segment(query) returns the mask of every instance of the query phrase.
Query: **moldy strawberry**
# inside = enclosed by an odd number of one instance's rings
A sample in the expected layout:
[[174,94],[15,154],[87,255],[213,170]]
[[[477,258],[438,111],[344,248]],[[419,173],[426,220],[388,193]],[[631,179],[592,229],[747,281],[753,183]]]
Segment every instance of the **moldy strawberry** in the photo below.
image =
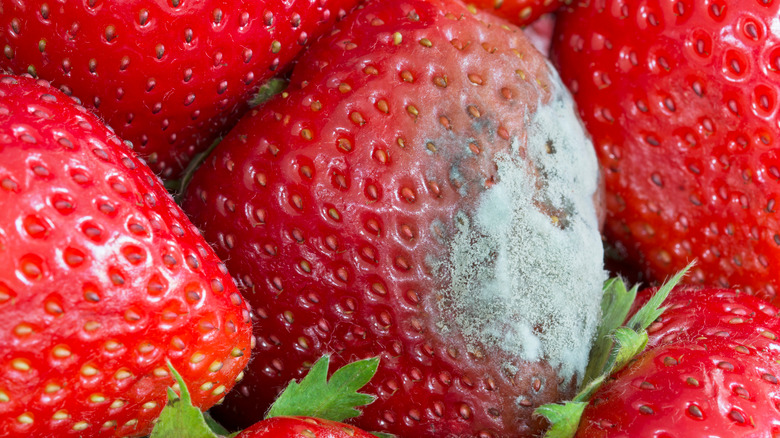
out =
[[586,365],[590,343],[596,327],[604,272],[597,211],[598,173],[592,146],[556,73],[516,27],[486,13],[473,13],[460,1],[371,1],[342,20],[333,33],[311,45],[296,65],[287,91],[242,119],[195,175],[182,203],[241,284],[255,314],[258,353],[241,384],[214,413],[217,418],[245,426],[259,419],[283,384],[300,376],[322,353],[331,353],[335,363],[382,355],[382,363],[368,390],[378,397],[354,423],[361,428],[412,436],[522,436],[540,432],[545,422],[532,414],[535,406],[572,395]]

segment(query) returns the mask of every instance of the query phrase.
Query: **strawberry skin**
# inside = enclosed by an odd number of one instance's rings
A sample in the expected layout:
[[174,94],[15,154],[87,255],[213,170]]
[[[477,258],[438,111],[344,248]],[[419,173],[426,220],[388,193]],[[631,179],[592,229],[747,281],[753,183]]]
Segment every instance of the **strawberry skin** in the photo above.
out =
[[252,336],[247,308],[225,268],[147,166],[90,112],[44,81],[25,77],[0,77],[0,215],[0,413],[0,436],[14,437],[144,436],[167,401],[166,388],[173,383],[166,364],[168,359],[193,386],[193,403],[205,410],[225,396],[248,361]]
[[334,421],[308,417],[289,417],[281,416],[264,420],[241,432],[236,438],[309,438],[313,437],[322,438],[375,438],[375,436],[350,425]]
[[19,74],[29,73],[50,81],[68,94],[72,94],[93,110],[124,139],[130,141],[155,172],[164,177],[176,177],[196,153],[205,149],[247,109],[246,101],[257,87],[285,67],[307,43],[331,27],[336,19],[354,6],[358,0],[312,0],[280,1],[220,0],[125,1],[115,2],[105,0],[54,2],[34,0],[21,2],[5,2],[0,19],[0,43],[6,56],[0,56],[0,67]]
[[473,14],[460,1],[373,1],[342,20],[331,35],[316,42],[298,61],[286,93],[243,118],[194,177],[182,204],[240,282],[254,311],[259,352],[238,388],[214,414],[239,426],[253,423],[287,381],[299,378],[320,355],[331,352],[334,363],[382,355],[381,365],[367,392],[379,396],[354,423],[365,430],[383,430],[403,436],[525,436],[541,431],[543,420],[531,415],[536,405],[571,395],[585,364],[597,318],[604,272],[594,196],[598,189],[595,156],[558,77],[517,27],[484,13]]
[[607,199],[606,238],[651,280],[660,280],[683,268],[693,258],[699,260],[690,281],[718,287],[737,287],[779,304],[780,224],[775,205],[780,188],[780,156],[777,151],[780,127],[777,123],[780,91],[780,34],[773,30],[780,11],[780,3],[760,0],[712,1],[699,0],[651,2],[579,2],[561,10],[551,55],[577,102],[579,111],[594,141],[606,181]]
[[544,14],[555,11],[565,4],[571,3],[571,0],[470,0],[466,3],[470,6],[482,9],[493,14],[506,19],[514,24],[523,26],[531,24]]
[[[627,367],[616,374],[596,393],[583,415],[577,437],[710,437],[773,437],[780,433],[780,386],[777,379],[780,374],[780,342],[780,310],[760,299],[734,290],[680,286],[672,290],[664,303],[665,311],[647,330],[649,337],[646,351]],[[657,292],[655,288],[642,290],[634,303],[632,315]]]
[[680,341],[648,350],[603,385],[595,394],[589,406],[585,408],[576,437],[581,438],[623,438],[666,437],[705,438],[710,437],[771,438],[780,435],[780,386],[778,382],[779,365],[749,345],[737,343],[728,338],[715,336],[710,338],[703,337],[692,341]]
[[[691,341],[701,337],[724,337],[734,342],[748,344],[769,357],[780,361],[780,315],[777,308],[763,300],[731,289],[715,289],[687,286],[674,289],[664,303],[665,311],[647,330],[649,337],[647,349],[678,341]],[[645,289],[639,293],[632,309],[637,310],[655,293],[656,289]]]

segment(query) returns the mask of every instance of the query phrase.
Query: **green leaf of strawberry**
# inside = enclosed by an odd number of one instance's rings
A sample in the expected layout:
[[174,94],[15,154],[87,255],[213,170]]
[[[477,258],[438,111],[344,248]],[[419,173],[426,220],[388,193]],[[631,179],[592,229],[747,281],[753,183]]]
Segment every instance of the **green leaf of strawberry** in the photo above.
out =
[[597,333],[597,339],[590,356],[591,361],[586,371],[586,376],[579,394],[571,401],[561,404],[548,404],[540,406],[534,413],[546,417],[551,425],[544,438],[568,438],[574,436],[579,424],[580,418],[591,397],[599,388],[608,376],[621,369],[644,350],[648,342],[647,328],[662,314],[665,308],[661,306],[672,290],[695,263],[692,262],[665,283],[651,299],[622,327],[621,323],[625,320],[637,295],[637,287],[627,290],[622,280],[618,278],[608,280],[605,284],[602,302],[602,320]]
[[333,373],[329,381],[327,377],[330,356],[326,355],[317,361],[306,376],[300,383],[291,381],[285,390],[274,403],[266,416],[268,418],[279,416],[308,416],[327,419],[335,421],[341,421],[358,416],[361,412],[353,407],[366,405],[374,401],[376,397],[371,395],[356,392],[366,385],[377,371],[379,358],[366,359],[348,364]]
[[[376,400],[374,396],[357,392],[371,380],[378,369],[379,361],[378,357],[358,361],[348,364],[336,370],[328,380],[328,370],[330,357],[326,355],[316,362],[305,377],[299,382],[291,381],[268,412],[266,419],[281,417],[309,417],[338,422],[354,417],[361,413],[355,408],[366,405]],[[185,381],[169,362],[168,366],[180,389],[180,395],[176,394],[172,388],[167,389],[169,401],[159,418],[150,438],[218,438],[227,436],[228,432],[206,414],[192,405],[190,394]]]
[[588,365],[583,383],[584,386],[598,378],[602,373],[613,349],[614,344],[610,337],[613,332],[624,323],[637,294],[638,288],[635,284],[629,291],[621,278],[613,278],[604,283],[604,293],[601,304],[602,312],[602,320],[597,332],[596,340],[591,351]]
[[628,363],[633,358],[644,350],[647,344],[648,336],[646,330],[635,331],[627,327],[620,327],[615,330],[613,335],[616,343],[615,354],[614,360],[611,368],[610,373],[620,369]]
[[545,435],[545,438],[565,438],[573,436],[578,427],[580,417],[588,403],[584,402],[571,401],[564,404],[549,404],[541,406],[536,410],[536,413],[542,415],[550,421],[552,426]]
[[168,361],[168,367],[177,383],[180,389],[180,396],[176,394],[173,389],[168,388],[168,403],[162,411],[150,438],[219,438],[217,434],[212,431],[200,410],[192,405],[190,394],[186,384],[179,374]]
[[692,262],[671,279],[664,284],[658,291],[631,319],[627,324],[628,327],[636,331],[645,330],[664,312],[665,308],[660,307],[667,298],[674,287],[679,283],[682,278],[693,266],[696,262]]

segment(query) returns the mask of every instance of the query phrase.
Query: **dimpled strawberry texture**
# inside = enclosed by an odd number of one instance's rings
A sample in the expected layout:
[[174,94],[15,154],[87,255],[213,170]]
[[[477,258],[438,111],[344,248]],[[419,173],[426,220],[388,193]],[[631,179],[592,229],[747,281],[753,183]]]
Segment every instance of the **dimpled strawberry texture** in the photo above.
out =
[[778,365],[748,344],[742,344],[725,337],[715,337],[676,342],[648,350],[625,368],[614,375],[597,391],[584,411],[576,434],[576,438],[635,438],[642,437],[677,438],[734,437],[747,438],[772,438],[780,435],[780,388],[778,384]]
[[379,397],[354,422],[366,431],[383,430],[403,436],[528,436],[543,430],[543,420],[531,414],[537,405],[571,396],[583,371],[600,310],[603,255],[594,200],[598,176],[595,154],[573,109],[573,102],[554,72],[516,27],[483,13],[473,15],[461,2],[409,0],[396,2],[374,1],[345,18],[331,35],[315,43],[296,66],[287,92],[243,119],[195,175],[182,204],[240,282],[256,316],[257,353],[244,380],[213,414],[233,425],[247,425],[259,419],[277,393],[291,378],[299,378],[322,353],[333,353],[334,367],[356,359],[381,355],[380,369],[367,390]]
[[72,94],[93,110],[124,139],[132,142],[135,152],[144,157],[155,172],[167,179],[178,176],[195,154],[207,148],[218,135],[225,132],[247,108],[246,101],[262,82],[279,73],[307,43],[332,26],[335,20],[355,5],[357,0],[304,0],[282,1],[217,0],[121,1],[100,0],[55,2],[39,0],[4,2],[0,18],[0,46],[5,52],[0,57],[0,67],[18,74],[29,73],[50,81],[68,94]]
[[242,431],[236,438],[307,438],[311,437],[330,438],[374,438],[374,435],[346,424],[317,418],[280,416],[264,420]]
[[551,55],[577,102],[580,114],[593,138],[605,176],[607,192],[606,238],[621,250],[635,268],[639,268],[652,280],[661,280],[683,268],[692,258],[699,260],[689,280],[719,287],[737,287],[779,304],[780,223],[776,203],[780,187],[780,127],[778,123],[780,88],[780,34],[776,29],[780,2],[763,0],[717,1],[693,1],[581,3],[562,9]]
[[[648,327],[648,349],[681,340],[694,340],[700,337],[724,337],[736,342],[749,344],[775,360],[780,360],[780,316],[778,308],[757,297],[729,289],[711,289],[700,287],[685,286],[674,289],[664,304],[665,312]],[[657,289],[646,289],[640,292],[632,308],[632,314],[648,301]]]
[[571,0],[471,0],[467,2],[467,6],[474,8],[475,7],[490,13],[506,19],[514,24],[523,26],[531,24],[540,17],[546,13],[554,12],[565,4],[571,3]]
[[0,81],[0,298],[0,435],[6,437],[54,437],[143,436],[150,432],[152,423],[166,403],[166,388],[174,383],[166,368],[168,358],[192,389],[193,404],[205,409],[223,398],[249,359],[251,333],[248,312],[224,267],[152,173],[130,150],[89,112],[43,81],[5,76]]
[[[646,352],[604,385],[594,396],[592,404],[585,410],[577,437],[635,437],[646,436],[679,437],[707,436],[774,437],[780,432],[780,387],[778,383],[780,352],[780,317],[778,308],[758,298],[733,290],[682,286],[674,289],[664,303],[665,311],[648,329],[649,338]],[[655,294],[656,288],[640,291],[631,313],[635,312]]]

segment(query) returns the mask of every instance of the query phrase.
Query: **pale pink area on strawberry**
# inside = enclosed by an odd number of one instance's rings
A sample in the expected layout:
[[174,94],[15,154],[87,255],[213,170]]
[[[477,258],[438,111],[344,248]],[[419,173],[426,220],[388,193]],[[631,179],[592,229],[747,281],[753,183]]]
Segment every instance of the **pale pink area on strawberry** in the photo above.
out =
[[555,25],[555,14],[545,14],[526,27],[524,29],[525,34],[532,43],[540,52],[548,57],[550,48],[552,42],[553,32]]

